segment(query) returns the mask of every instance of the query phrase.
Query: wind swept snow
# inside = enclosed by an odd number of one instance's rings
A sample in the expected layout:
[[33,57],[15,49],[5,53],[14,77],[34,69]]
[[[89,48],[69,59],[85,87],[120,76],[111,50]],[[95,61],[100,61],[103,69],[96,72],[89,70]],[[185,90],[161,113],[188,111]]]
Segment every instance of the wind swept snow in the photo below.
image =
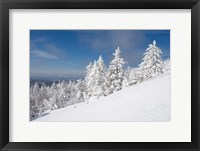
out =
[[133,122],[169,122],[171,117],[170,88],[170,75],[166,75],[159,77],[145,81],[139,84],[127,87],[115,93],[99,99],[88,103],[85,102],[74,105],[68,106],[64,108],[52,111],[47,115],[42,116],[32,121],[39,122],[62,122],[66,121],[70,122],[81,121],[89,122],[94,121],[100,121],[104,122],[115,121],[122,122],[120,121]]

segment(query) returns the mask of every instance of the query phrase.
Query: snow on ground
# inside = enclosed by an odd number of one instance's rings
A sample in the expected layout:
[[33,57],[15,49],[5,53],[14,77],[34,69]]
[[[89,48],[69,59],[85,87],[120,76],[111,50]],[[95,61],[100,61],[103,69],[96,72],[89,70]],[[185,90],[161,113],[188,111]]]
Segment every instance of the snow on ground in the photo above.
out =
[[70,121],[68,122],[77,121],[107,121],[105,122],[112,121],[125,121],[129,122],[133,121],[138,122],[146,122],[150,121],[157,122],[169,122],[171,113],[170,92],[170,74],[164,76],[149,80],[142,83],[125,88],[122,90],[108,96],[101,98],[98,100],[88,103],[85,102],[70,106],[50,112],[49,114],[32,121],[39,122],[57,122]]

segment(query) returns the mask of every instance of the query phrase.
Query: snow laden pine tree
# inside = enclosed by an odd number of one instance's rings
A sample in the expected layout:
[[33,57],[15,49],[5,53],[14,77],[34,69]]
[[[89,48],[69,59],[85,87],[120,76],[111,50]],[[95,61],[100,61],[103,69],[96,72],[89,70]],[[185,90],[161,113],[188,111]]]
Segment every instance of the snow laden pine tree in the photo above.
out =
[[150,44],[148,48],[147,48],[145,53],[144,54],[144,59],[143,57],[142,62],[139,66],[140,69],[142,73],[142,79],[141,83],[144,80],[151,78],[153,78],[163,73],[163,66],[162,57],[161,59],[162,52],[160,48],[156,46],[156,41],[154,40],[152,44]]
[[88,82],[91,70],[92,70],[93,64],[90,62],[86,67],[86,74],[85,78],[86,84]]
[[96,60],[95,60],[90,70],[88,70],[87,76],[85,77],[87,77],[86,81],[87,95],[87,99],[91,98],[92,97],[94,93],[94,89],[96,80],[95,81],[97,70],[97,64]]
[[138,79],[137,80],[136,71],[135,69],[128,66],[127,70],[125,70],[124,74],[123,87],[126,87],[136,84]]
[[96,73],[95,82],[94,95],[98,97],[98,98],[106,95],[105,91],[106,89],[106,84],[107,80],[106,73],[106,67],[105,67],[103,59],[101,55],[100,55],[98,60],[97,63],[97,69]]
[[119,47],[117,47],[117,48],[113,54],[114,58],[110,63],[109,66],[108,73],[107,77],[108,77],[107,91],[107,95],[112,93],[121,89],[123,85],[123,81],[124,75],[123,67],[125,63],[125,62],[123,58],[121,58],[121,51]]
[[89,67],[91,66],[87,66],[90,68],[86,68],[89,69],[87,73],[86,80],[87,91],[88,97],[89,98],[93,97],[94,98],[99,98],[105,95],[106,76],[106,71],[105,67],[104,62],[101,56],[100,56],[98,60],[99,61],[94,61],[92,68]]
[[85,81],[84,81],[80,79],[78,80],[77,80],[75,85],[76,97],[76,101],[77,99],[76,103],[79,103],[84,101],[88,98],[86,98],[85,85]]
[[90,96],[90,94],[89,89],[91,81],[90,83],[90,81],[92,77],[91,78],[91,73],[93,66],[94,65],[90,62],[88,65],[87,67],[86,65],[86,74],[85,78],[86,92],[86,100],[88,100]]

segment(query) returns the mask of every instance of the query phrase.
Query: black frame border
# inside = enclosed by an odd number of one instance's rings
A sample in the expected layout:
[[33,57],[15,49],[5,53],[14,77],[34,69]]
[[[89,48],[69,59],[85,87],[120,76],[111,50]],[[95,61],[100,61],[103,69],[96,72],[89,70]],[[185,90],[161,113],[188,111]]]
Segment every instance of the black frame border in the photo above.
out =
[[[106,0],[59,0],[0,0],[0,70],[0,149],[6,151],[10,150],[14,151],[25,150],[73,150],[132,150],[161,150],[166,151],[170,150],[183,151],[200,151],[200,111],[199,113],[200,105],[199,99],[200,93],[198,95],[198,91],[200,84],[199,76],[200,74],[199,66],[200,67],[200,20],[200,0]],[[191,132],[192,138],[191,142],[139,142],[135,143],[121,142],[120,143],[114,142],[97,142],[93,143],[89,142],[85,143],[81,142],[55,142],[51,143],[45,142],[9,142],[9,9],[191,9],[191,44],[192,58],[191,65],[192,63],[191,82],[191,92],[192,96],[191,99],[192,103]]]

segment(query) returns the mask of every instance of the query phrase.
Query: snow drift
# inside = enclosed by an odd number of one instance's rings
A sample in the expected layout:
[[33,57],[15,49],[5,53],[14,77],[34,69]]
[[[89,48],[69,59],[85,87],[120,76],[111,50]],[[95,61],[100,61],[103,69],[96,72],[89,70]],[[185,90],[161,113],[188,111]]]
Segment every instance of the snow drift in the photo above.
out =
[[171,117],[170,88],[170,74],[164,75],[156,78],[145,81],[139,84],[128,87],[121,90],[105,97],[93,101],[89,103],[84,102],[69,106],[61,109],[55,110],[40,117],[32,121],[34,122],[60,122],[69,121],[67,122],[83,121],[87,122],[96,121],[106,122],[113,121],[119,122],[123,121],[130,122],[169,122]]

